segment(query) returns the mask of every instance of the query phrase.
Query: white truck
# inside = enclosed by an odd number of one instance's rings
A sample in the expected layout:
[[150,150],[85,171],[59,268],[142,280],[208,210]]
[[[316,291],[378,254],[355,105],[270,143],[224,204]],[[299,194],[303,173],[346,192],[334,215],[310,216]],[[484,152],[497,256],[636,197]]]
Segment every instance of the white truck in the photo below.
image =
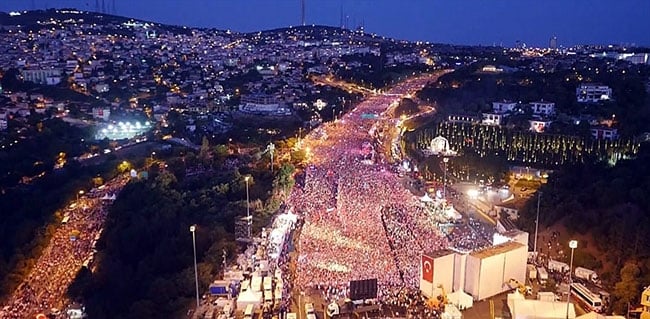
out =
[[596,272],[590,269],[589,269],[582,267],[576,267],[574,273],[576,278],[579,278],[590,282],[598,286],[600,286],[601,282]]
[[548,273],[544,267],[538,267],[537,270],[537,276],[538,280],[541,285],[545,285],[549,278]]
[[531,281],[537,278],[537,268],[532,264],[527,264],[527,272],[529,281]]
[[564,273],[569,271],[569,265],[563,262],[558,261],[550,259],[549,258],[548,265],[548,270],[552,272],[557,272]]

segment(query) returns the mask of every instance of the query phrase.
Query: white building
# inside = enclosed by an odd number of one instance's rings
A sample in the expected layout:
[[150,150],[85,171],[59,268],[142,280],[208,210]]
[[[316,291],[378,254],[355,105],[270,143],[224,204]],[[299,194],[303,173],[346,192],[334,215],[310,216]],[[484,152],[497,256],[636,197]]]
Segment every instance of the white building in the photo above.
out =
[[100,83],[101,84],[96,84],[94,87],[95,91],[99,93],[105,93],[109,91],[110,89],[108,84]]
[[613,128],[605,126],[596,126],[598,127],[593,127],[591,128],[591,132],[592,136],[596,139],[614,140],[618,139],[618,132],[616,128]]
[[531,102],[530,105],[532,110],[534,114],[539,115],[545,115],[547,116],[555,114],[555,102],[539,101],[537,102]]
[[503,101],[497,102],[493,102],[492,105],[492,110],[494,113],[498,113],[500,114],[508,112],[512,112],[516,108],[517,104],[516,102],[508,101]]
[[40,84],[54,85],[60,83],[60,77],[61,71],[58,69],[33,69],[29,70],[22,70],[21,73],[24,81],[27,81],[35,83]]
[[582,83],[576,90],[576,98],[578,102],[583,103],[593,103],[608,100],[612,97],[612,89],[606,85],[596,84]]
[[483,118],[482,120],[482,124],[487,125],[491,125],[500,126],[503,120],[503,116],[502,114],[494,113],[482,113]]

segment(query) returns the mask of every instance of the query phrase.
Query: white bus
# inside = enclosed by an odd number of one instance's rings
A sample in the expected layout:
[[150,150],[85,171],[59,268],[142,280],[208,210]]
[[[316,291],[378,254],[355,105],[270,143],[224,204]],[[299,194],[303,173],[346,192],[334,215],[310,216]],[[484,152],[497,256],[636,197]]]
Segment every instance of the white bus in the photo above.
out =
[[573,283],[570,290],[572,298],[584,308],[584,310],[588,312],[593,311],[600,313],[603,307],[601,298],[596,294],[592,292],[583,285],[579,283]]

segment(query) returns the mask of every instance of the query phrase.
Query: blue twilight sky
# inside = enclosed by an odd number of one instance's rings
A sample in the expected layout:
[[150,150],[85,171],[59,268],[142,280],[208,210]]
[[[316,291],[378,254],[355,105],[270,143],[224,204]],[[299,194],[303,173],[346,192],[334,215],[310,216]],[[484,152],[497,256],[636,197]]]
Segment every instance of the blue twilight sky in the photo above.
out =
[[[557,35],[559,45],[590,44],[632,44],[650,46],[650,0],[306,0],[306,23],[340,26],[342,8],[350,26],[357,25],[363,21],[367,31],[400,39],[460,44],[501,44],[512,47],[517,39],[532,45],[547,46],[550,36]],[[0,0],[0,11],[22,10],[33,8],[41,9],[49,7],[74,7],[86,10],[94,10],[96,1],[110,9],[115,1],[116,14],[170,24],[228,29],[247,32],[300,24],[300,0],[5,0]]]

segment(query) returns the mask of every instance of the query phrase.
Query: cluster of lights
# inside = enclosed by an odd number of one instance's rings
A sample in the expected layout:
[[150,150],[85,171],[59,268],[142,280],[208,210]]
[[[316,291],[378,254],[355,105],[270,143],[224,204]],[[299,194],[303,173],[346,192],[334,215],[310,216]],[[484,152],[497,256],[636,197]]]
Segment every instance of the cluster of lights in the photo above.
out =
[[618,159],[638,153],[640,144],[629,139],[614,140],[588,139],[577,136],[550,134],[540,134],[529,132],[513,131],[503,127],[446,122],[438,124],[437,127],[420,130],[415,137],[415,145],[419,150],[428,148],[431,140],[436,136],[443,136],[447,138],[452,149],[459,150],[472,150],[481,157],[489,155],[506,156],[509,161],[547,165],[560,165],[570,163],[582,163],[589,159],[604,160]]
[[107,127],[100,130],[100,132],[95,136],[99,140],[106,138],[113,140],[121,139],[125,139],[131,138],[148,130],[151,128],[151,124],[148,120],[143,124],[138,121],[134,123],[128,122],[120,122],[116,125],[110,124]]

